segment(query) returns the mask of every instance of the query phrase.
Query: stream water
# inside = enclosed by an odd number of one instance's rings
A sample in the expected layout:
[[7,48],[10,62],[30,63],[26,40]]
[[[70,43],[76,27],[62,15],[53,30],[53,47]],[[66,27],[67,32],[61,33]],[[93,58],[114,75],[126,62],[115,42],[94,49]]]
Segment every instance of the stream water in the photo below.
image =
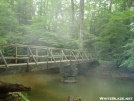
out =
[[[59,75],[55,73],[47,73],[43,71],[39,71],[37,72],[24,73],[16,74],[12,75],[0,76],[0,81],[11,83],[20,83],[24,85],[24,86],[28,86],[32,88],[32,91],[28,92],[28,99],[31,101],[67,101],[69,95],[74,96],[80,96],[82,100],[83,101],[100,101],[99,97],[134,97],[134,83],[133,81],[117,79],[113,78],[95,77],[88,76],[90,77],[80,76],[78,78],[78,82],[76,83],[66,84],[59,81]],[[134,99],[130,101],[134,101]]]

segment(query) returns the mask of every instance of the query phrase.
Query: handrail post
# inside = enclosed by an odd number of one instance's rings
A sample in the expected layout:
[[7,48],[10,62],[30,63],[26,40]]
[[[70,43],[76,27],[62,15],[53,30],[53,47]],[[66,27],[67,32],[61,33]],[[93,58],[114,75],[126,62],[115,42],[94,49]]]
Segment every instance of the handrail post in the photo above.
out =
[[17,52],[18,48],[16,46],[15,48],[15,62],[17,65]]
[[70,53],[70,64],[72,64],[72,60],[71,62],[72,59],[71,50],[69,51]]
[[63,60],[63,54],[61,49],[61,60]]
[[27,58],[28,56],[27,63],[27,68],[29,65],[29,58],[30,60],[29,50],[27,46]]
[[53,55],[52,50],[50,50],[51,58],[51,62],[53,58],[52,57],[52,53]]
[[60,67],[62,67],[62,62],[63,58],[61,50],[60,51]]
[[48,66],[49,56],[49,52],[47,47],[47,68],[48,70]]
[[36,48],[36,60],[38,63],[38,48]]

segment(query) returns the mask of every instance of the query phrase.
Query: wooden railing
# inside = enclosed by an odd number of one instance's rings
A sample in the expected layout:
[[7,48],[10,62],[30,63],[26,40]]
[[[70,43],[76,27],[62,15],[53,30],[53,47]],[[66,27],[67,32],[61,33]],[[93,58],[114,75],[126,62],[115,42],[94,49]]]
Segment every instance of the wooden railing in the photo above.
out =
[[0,46],[0,67],[5,67],[7,68],[11,66],[15,66],[32,65],[37,65],[47,63],[47,64],[52,63],[63,62],[80,61],[90,60],[92,59],[91,55],[87,52],[79,50],[75,50],[59,48],[52,47],[40,46],[27,45],[15,44],[5,44],[1,43]]

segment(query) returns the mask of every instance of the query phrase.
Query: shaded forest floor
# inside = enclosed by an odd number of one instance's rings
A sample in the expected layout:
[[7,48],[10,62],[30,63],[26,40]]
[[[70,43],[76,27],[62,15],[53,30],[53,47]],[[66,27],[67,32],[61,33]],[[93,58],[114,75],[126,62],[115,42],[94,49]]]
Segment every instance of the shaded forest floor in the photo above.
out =
[[93,68],[89,68],[88,72],[86,72],[86,75],[92,75],[96,76],[111,77],[116,78],[127,79],[134,80],[134,73],[129,70],[126,68],[119,68],[117,67],[113,64],[109,62],[100,62],[100,65]]

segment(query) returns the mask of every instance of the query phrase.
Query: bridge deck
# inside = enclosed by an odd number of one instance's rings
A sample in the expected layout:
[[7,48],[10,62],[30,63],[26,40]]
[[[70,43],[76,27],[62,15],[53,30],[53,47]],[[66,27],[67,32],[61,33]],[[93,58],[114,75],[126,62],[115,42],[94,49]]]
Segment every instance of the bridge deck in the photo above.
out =
[[[55,61],[57,62],[53,61],[43,62],[38,62],[38,65],[45,64],[51,64],[55,63],[55,64],[67,62],[65,63],[69,62],[67,63],[71,64],[70,61],[64,60],[62,61]],[[21,66],[27,66],[27,64],[28,63],[20,63],[16,64],[9,64],[6,66],[10,67]],[[71,60],[71,62],[79,62],[84,61],[84,60],[80,60],[76,61],[77,60]],[[34,62],[30,62],[28,65],[36,65],[36,63]],[[0,65],[0,68],[5,68],[5,67],[4,63],[3,65]],[[86,58],[85,60],[86,61]]]

